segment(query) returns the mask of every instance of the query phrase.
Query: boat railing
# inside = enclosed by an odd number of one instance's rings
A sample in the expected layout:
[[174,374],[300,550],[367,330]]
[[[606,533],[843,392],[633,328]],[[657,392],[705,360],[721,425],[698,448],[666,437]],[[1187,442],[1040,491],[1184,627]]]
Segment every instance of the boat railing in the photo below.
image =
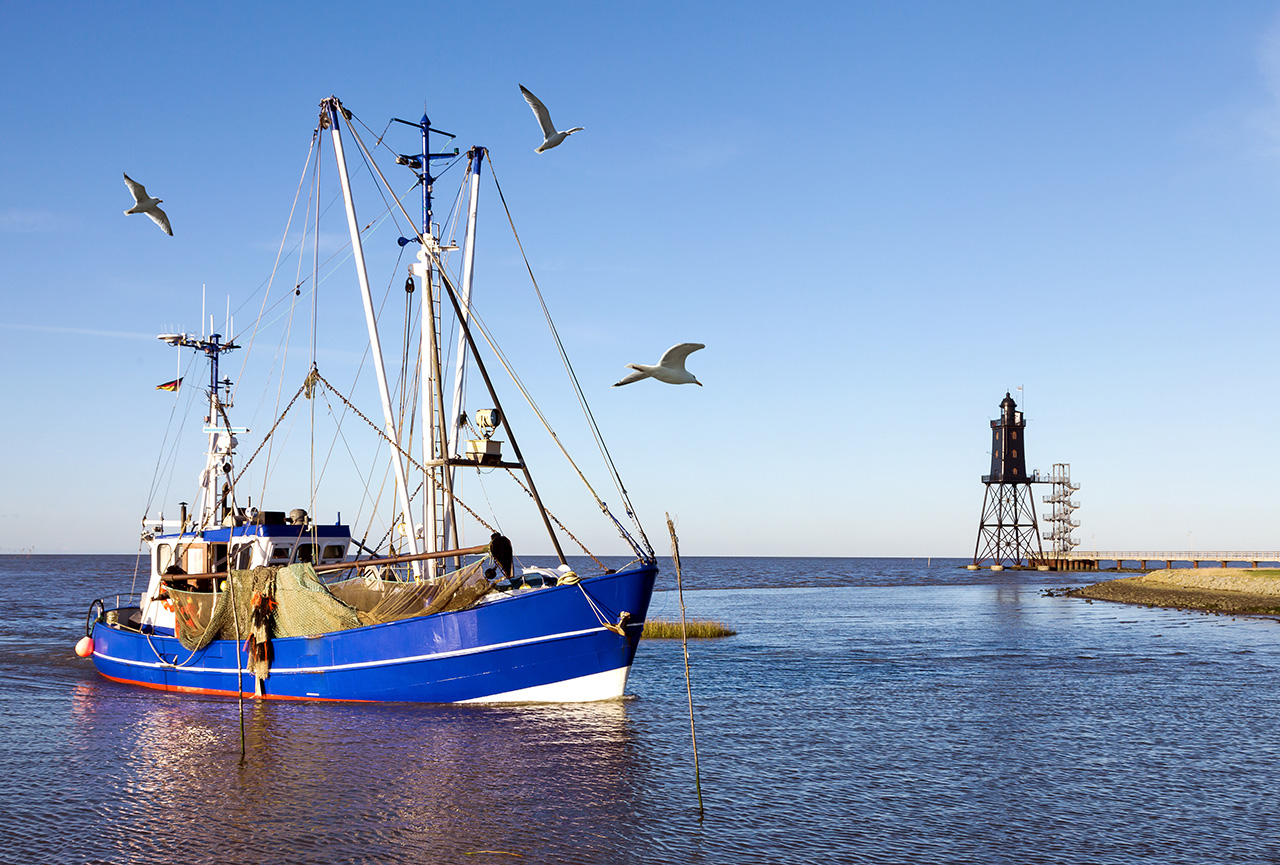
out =
[[[117,594],[113,596],[104,596],[91,603],[86,631],[91,630],[91,622],[96,619],[112,627],[120,626],[131,627],[130,617],[126,615],[121,623],[121,612],[126,611],[140,611],[142,604],[142,595],[138,593],[136,603],[132,602],[135,596],[131,594]],[[95,616],[94,609],[101,608],[101,613]]]

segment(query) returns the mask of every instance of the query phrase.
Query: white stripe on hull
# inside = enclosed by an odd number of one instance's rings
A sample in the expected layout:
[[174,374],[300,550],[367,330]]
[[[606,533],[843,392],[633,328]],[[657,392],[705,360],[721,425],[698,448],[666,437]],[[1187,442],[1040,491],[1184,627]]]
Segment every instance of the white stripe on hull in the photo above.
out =
[[464,703],[552,702],[591,702],[619,698],[624,692],[630,667],[626,666],[614,670],[597,673],[553,683],[460,701]]
[[[327,673],[348,670],[374,668],[458,657],[509,648],[577,637],[604,631],[603,626],[581,630],[548,635],[520,640],[488,644],[464,649],[343,664],[318,665],[301,668],[271,666],[270,673],[274,675]],[[234,673],[235,667],[209,666],[191,666],[188,662],[204,650],[190,651],[186,662],[178,663],[142,661],[116,657],[95,650],[94,656],[125,665],[157,669],[169,669],[202,673]],[[627,627],[643,627],[643,623],[631,623]]]

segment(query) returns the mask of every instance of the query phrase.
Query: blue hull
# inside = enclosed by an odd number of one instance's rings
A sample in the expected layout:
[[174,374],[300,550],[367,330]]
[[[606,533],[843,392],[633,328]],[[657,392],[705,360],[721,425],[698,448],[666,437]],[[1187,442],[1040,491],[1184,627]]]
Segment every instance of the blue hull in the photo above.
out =
[[[522,592],[468,609],[308,637],[272,639],[273,661],[262,692],[266,698],[445,703],[510,699],[602,699],[620,695],[640,639],[658,568],[650,563],[568,585]],[[222,639],[195,653],[185,649],[175,637],[143,634],[98,622],[93,629],[93,662],[100,673],[113,680],[171,691],[253,696],[255,681],[247,671],[237,677],[237,648],[241,669],[246,663],[242,647]],[[585,596],[593,600],[607,623],[614,624],[623,610],[631,614],[623,636],[606,629]]]

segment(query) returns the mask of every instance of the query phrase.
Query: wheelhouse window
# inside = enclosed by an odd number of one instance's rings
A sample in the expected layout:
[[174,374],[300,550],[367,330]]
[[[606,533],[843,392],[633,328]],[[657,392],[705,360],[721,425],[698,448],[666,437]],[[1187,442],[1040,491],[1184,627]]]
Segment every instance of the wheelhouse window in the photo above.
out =
[[302,543],[297,546],[294,558],[294,563],[315,563],[316,559],[317,545],[308,543]]
[[205,573],[206,551],[204,545],[194,545],[188,547],[185,552],[185,570],[187,574]]
[[211,572],[223,572],[227,569],[228,547],[226,544],[210,544],[210,550],[212,563],[210,569]]
[[272,547],[270,562],[274,564],[284,563],[288,562],[292,552],[292,546],[285,544],[277,544]]
[[250,567],[252,559],[253,544],[240,544],[232,548],[231,561],[231,568],[239,570],[244,570]]
[[326,563],[339,562],[344,561],[346,554],[346,544],[330,544],[324,546],[322,552],[322,562]]
[[159,544],[156,549],[156,573],[163,574],[174,563],[173,549],[170,544]]

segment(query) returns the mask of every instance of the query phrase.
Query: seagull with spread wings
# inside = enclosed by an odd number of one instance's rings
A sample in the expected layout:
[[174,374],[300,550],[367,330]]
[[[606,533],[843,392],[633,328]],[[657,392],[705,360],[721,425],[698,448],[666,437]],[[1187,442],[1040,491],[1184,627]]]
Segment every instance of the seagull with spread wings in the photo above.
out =
[[534,151],[540,154],[560,144],[571,134],[578,131],[582,131],[585,127],[577,127],[563,131],[557,131],[552,121],[548,110],[539,99],[521,84],[520,89],[526,101],[531,108],[540,125],[545,141]]
[[153,221],[167,234],[172,236],[173,232],[168,218],[165,212],[157,206],[162,200],[148,195],[143,185],[131,179],[128,175],[124,173],[124,180],[132,195],[135,200],[134,206],[123,212],[127,215],[143,213]]
[[617,387],[648,378],[652,378],[668,384],[693,384],[702,385],[685,367],[686,358],[692,353],[705,347],[705,344],[691,343],[683,343],[672,347],[663,354],[657,365],[627,364],[626,366],[634,371],[612,386]]

